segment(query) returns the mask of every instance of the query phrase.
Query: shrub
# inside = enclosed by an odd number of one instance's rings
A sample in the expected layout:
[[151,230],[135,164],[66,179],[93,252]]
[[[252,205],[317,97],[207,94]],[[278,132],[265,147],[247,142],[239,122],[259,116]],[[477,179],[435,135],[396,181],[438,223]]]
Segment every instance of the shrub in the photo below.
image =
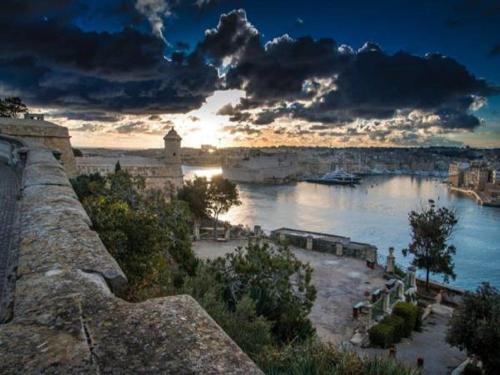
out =
[[482,375],[483,373],[481,369],[477,366],[471,363],[468,363],[465,367],[463,373],[462,371],[462,375]]
[[393,314],[391,315],[386,317],[380,322],[382,323],[393,327],[393,339],[392,343],[395,343],[400,342],[403,337],[405,337],[405,323],[404,319],[399,316]]
[[369,337],[371,344],[375,346],[379,346],[385,348],[389,347],[394,341],[394,327],[390,325],[381,322],[372,327],[369,331]]
[[408,302],[399,302],[394,306],[392,314],[401,317],[404,321],[404,337],[407,337],[411,335],[412,331],[416,328],[418,319],[419,312],[417,306],[414,305]]

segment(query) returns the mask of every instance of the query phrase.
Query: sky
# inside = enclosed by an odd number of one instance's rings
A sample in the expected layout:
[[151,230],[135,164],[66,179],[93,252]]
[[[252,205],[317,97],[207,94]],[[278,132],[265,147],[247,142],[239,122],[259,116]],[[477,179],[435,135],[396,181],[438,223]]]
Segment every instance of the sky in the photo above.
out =
[[203,144],[218,146],[415,146],[442,145],[453,146],[500,147],[500,2],[492,0],[346,1],[322,0],[295,1],[247,0],[1,0],[0,13],[0,97],[20,96],[34,112],[44,112],[49,121],[69,127],[73,145],[83,147],[148,148],[162,146],[162,137],[172,126],[182,135],[184,146],[197,147]]

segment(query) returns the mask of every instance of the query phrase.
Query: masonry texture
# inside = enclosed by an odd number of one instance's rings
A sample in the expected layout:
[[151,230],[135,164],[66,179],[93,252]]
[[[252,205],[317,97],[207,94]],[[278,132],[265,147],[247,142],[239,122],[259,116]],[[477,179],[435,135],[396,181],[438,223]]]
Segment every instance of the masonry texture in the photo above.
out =
[[70,185],[63,168],[48,150],[39,145],[30,144],[22,181],[22,198],[19,206],[20,230],[19,259],[16,272],[15,295],[12,316],[8,323],[0,325],[0,374],[79,373],[103,374],[148,373],[184,374],[203,373],[257,374],[261,372],[255,365],[192,298],[184,295],[154,299],[135,304],[117,298],[113,293],[121,290],[127,283],[125,275],[104,247]]
[[14,225],[16,206],[17,184],[17,176],[13,169],[7,165],[4,161],[0,160],[0,301],[4,301],[6,297],[7,280],[11,247],[13,247],[13,241]]

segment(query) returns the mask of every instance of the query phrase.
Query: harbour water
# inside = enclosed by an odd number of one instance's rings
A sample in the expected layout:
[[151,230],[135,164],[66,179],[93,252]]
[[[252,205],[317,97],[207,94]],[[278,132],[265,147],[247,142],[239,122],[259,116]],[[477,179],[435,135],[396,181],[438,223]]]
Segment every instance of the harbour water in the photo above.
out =
[[[396,248],[397,262],[406,266],[411,259],[402,257],[401,250],[407,246],[410,240],[408,213],[427,205],[429,199],[433,199],[437,205],[452,208],[456,211],[459,221],[451,241],[456,247],[455,266],[456,280],[450,282],[451,285],[468,289],[475,289],[481,281],[487,281],[500,289],[500,208],[478,206],[471,198],[450,191],[440,179],[408,176],[372,176],[364,178],[361,184],[354,188],[345,186],[329,186],[302,182],[284,185],[272,185],[238,184],[242,205],[232,209],[222,219],[252,227],[257,224],[267,231],[281,227],[286,227],[337,234],[351,237],[355,241],[367,242],[376,246],[382,256],[387,255],[389,246]],[[184,167],[185,178],[189,178],[195,174],[209,176],[222,172],[219,168]],[[437,274],[434,279],[442,281]]]

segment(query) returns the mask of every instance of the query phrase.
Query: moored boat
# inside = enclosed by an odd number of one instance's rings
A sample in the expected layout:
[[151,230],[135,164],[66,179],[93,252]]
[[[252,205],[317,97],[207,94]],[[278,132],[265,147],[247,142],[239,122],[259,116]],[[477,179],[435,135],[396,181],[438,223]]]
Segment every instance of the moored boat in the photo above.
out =
[[360,177],[342,170],[336,170],[327,173],[321,177],[313,178],[307,178],[306,181],[308,182],[324,184],[333,185],[354,185],[360,182]]

